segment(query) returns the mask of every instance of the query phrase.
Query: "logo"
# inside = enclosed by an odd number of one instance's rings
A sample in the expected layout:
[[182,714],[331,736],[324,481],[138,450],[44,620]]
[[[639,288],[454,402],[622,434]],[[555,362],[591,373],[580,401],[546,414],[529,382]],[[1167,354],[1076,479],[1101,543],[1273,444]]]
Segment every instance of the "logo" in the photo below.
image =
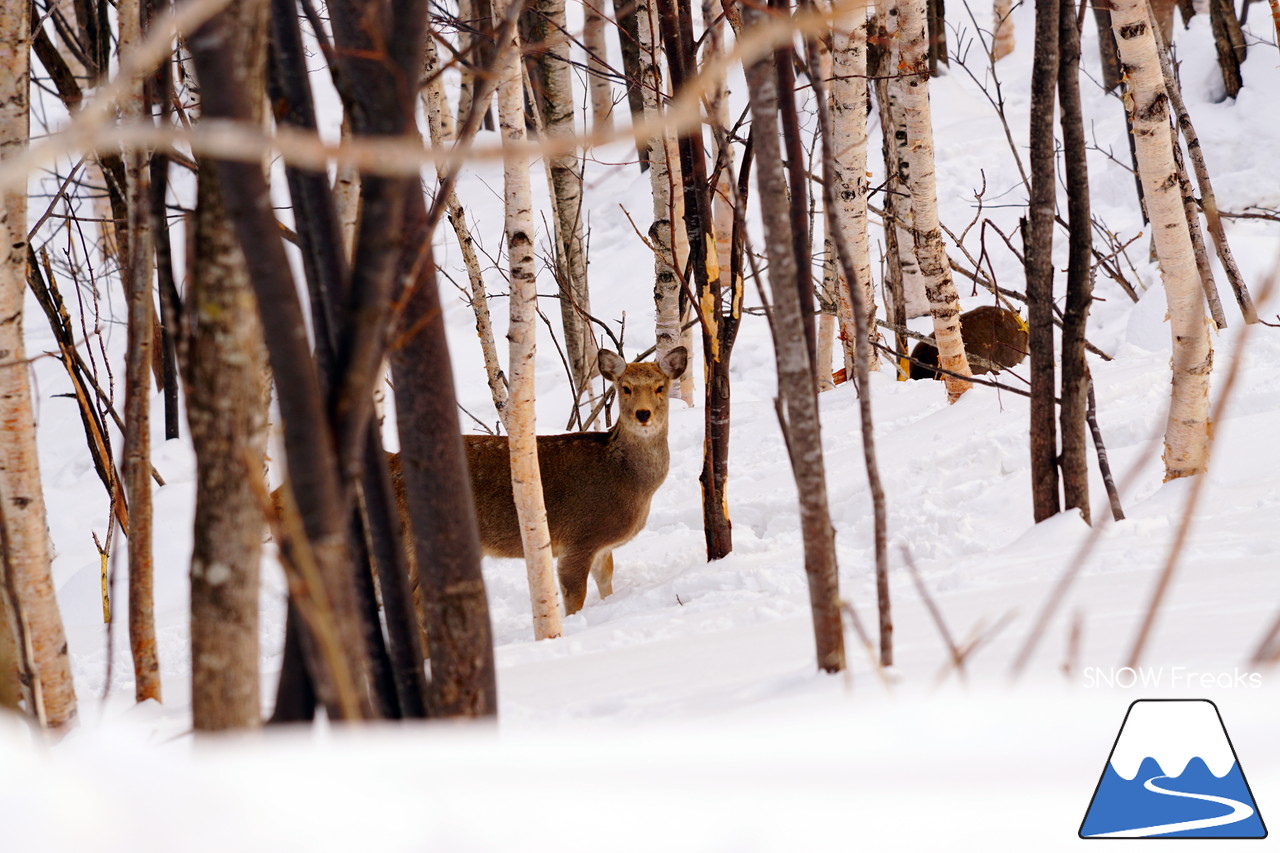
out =
[[1265,838],[1268,834],[1215,703],[1208,700],[1136,700],[1130,705],[1079,832],[1080,838]]

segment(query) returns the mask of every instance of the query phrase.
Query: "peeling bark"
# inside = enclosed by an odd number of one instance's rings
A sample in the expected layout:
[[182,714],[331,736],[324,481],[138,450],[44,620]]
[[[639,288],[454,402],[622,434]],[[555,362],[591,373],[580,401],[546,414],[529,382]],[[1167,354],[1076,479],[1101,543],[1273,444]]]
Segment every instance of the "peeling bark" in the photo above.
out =
[[[510,35],[517,47],[498,45],[505,55],[497,70],[501,78],[498,87],[499,121],[503,140],[512,146],[504,155],[505,226],[510,268],[510,300],[509,349],[510,391],[508,422],[513,491],[525,554],[536,640],[557,637],[562,633],[559,598],[537,454],[535,417],[536,279],[534,248],[534,228],[528,157],[522,150],[526,137],[521,66],[518,34]],[[512,0],[496,0],[495,15],[503,17]]]
[[1140,175],[1167,300],[1173,338],[1172,394],[1165,436],[1164,456],[1166,480],[1202,473],[1206,469],[1209,438],[1209,379],[1212,368],[1212,352],[1204,306],[1204,297],[1182,202],[1173,150],[1174,141],[1170,124],[1169,97],[1165,88],[1155,39],[1148,20],[1146,4],[1138,0],[1117,0],[1112,16],[1121,58],[1127,71],[1129,90],[1128,99]]

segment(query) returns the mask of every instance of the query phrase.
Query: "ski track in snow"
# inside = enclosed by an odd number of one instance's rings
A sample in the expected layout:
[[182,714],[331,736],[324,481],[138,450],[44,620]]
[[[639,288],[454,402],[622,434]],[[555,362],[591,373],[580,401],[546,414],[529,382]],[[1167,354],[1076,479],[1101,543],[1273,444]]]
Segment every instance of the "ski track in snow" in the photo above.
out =
[[1159,794],[1211,802],[1230,807],[1232,812],[1218,817],[1185,821],[1087,836],[1089,838],[1137,838],[1154,836],[1177,832],[1224,826],[1246,820],[1254,814],[1254,809],[1247,804],[1237,800],[1214,795],[1189,793],[1162,788],[1155,784],[1158,779],[1173,778],[1166,776],[1156,776],[1144,781],[1144,789]]

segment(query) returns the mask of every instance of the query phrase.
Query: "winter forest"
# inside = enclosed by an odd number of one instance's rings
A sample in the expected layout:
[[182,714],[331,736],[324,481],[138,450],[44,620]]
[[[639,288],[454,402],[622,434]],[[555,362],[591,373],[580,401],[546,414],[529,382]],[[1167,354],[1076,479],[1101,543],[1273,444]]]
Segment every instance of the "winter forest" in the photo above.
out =
[[1280,544],[1280,171],[1280,5],[1271,0],[301,0],[5,0],[0,7],[0,817],[5,850],[833,850],[867,841],[904,849],[1052,849],[1072,843],[1130,702],[1162,697],[1213,699],[1262,816],[1280,801]]

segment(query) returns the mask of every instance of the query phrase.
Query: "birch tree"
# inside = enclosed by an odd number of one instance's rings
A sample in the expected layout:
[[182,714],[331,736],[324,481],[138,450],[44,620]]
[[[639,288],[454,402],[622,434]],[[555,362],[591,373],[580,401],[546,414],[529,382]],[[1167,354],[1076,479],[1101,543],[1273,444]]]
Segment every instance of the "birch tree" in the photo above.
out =
[[[6,570],[10,609],[25,628],[29,650],[32,705],[28,711],[47,726],[58,730],[76,718],[77,706],[64,631],[53,584],[45,505],[39,471],[33,404],[23,337],[23,312],[28,254],[26,193],[22,190],[5,192],[0,201],[0,339],[0,419],[5,437],[0,443],[0,522],[4,527],[4,545],[8,556]],[[29,136],[29,105],[30,5],[19,3],[0,4],[0,160],[22,154]]]
[[594,131],[598,134],[613,132],[613,99],[612,86],[608,73],[607,60],[606,19],[598,4],[602,0],[583,0],[584,16],[583,42],[587,52],[588,83],[590,91],[592,122]]
[[[503,56],[496,69],[500,81],[498,87],[499,122],[503,140],[508,146],[504,154],[505,227],[510,269],[510,297],[509,350],[510,390],[507,421],[510,447],[513,494],[519,520],[529,582],[535,638],[542,639],[560,636],[562,630],[557,585],[537,453],[535,416],[536,280],[532,202],[528,156],[523,150],[526,140],[521,62],[518,33],[510,33],[511,44],[498,45]],[[495,15],[503,18],[513,0],[496,0]]]
[[1139,172],[1164,285],[1173,340],[1172,369],[1172,392],[1163,453],[1166,480],[1202,473],[1206,469],[1209,438],[1209,380],[1212,367],[1212,350],[1204,304],[1204,295],[1184,210],[1173,149],[1174,140],[1170,126],[1169,99],[1162,75],[1155,38],[1148,22],[1146,4],[1140,0],[1118,0],[1112,12],[1112,22],[1128,83],[1126,102],[1131,118]]
[[[680,344],[680,267],[676,255],[677,232],[680,228],[673,204],[672,189],[675,160],[669,138],[665,131],[659,129],[648,138],[646,147],[649,165],[653,218],[648,233],[654,252],[655,271],[654,298],[656,309],[656,358],[661,359]],[[640,75],[638,86],[642,96],[645,125],[657,128],[662,114],[663,77],[658,44],[658,14],[650,0],[636,0],[635,11],[639,45],[638,56]],[[672,381],[670,396],[680,396],[680,379]]]
[[[583,224],[582,172],[574,146],[566,145],[564,152],[552,156],[549,162],[554,203],[554,219],[560,256],[557,260],[557,277],[561,298],[561,312],[566,352],[575,385],[575,394],[580,394],[595,370],[596,348],[589,320],[590,306]],[[538,63],[541,74],[541,111],[548,140],[562,143],[575,137],[574,101],[564,0],[535,0],[539,17],[541,50]]]
[[[867,25],[865,6],[855,3],[837,17],[832,35],[833,44],[832,55],[833,74],[830,86],[830,107],[834,154],[834,175],[837,181],[838,208],[831,214],[845,236],[852,253],[852,263],[864,292],[863,304],[868,308],[868,328],[873,341],[878,341],[875,323],[875,291],[871,270],[867,226],[866,173],[867,58],[866,47]],[[856,357],[855,324],[851,284],[837,267],[837,290],[841,324],[846,331],[842,337],[846,375],[851,375]],[[870,370],[879,369],[878,350],[873,346],[870,351]]]
[[910,173],[905,148],[908,137],[901,106],[901,92],[905,82],[901,74],[901,36],[899,4],[896,0],[886,0],[878,6],[874,21],[875,39],[867,41],[875,60],[871,75],[875,87],[877,106],[883,137],[883,154],[886,176],[886,191],[883,195],[887,262],[886,280],[895,291],[900,281],[904,306],[902,323],[908,318],[929,314],[929,305],[916,256],[910,225],[912,217],[909,177]]
[[[904,0],[899,6],[900,16],[903,84],[901,92],[902,122],[912,204],[915,252],[925,284],[939,355],[939,364],[943,369],[962,376],[971,375],[960,331],[958,295],[953,282],[937,216],[937,197],[927,55],[926,0]],[[952,376],[945,376],[948,399],[952,403],[971,387],[971,382]]]

